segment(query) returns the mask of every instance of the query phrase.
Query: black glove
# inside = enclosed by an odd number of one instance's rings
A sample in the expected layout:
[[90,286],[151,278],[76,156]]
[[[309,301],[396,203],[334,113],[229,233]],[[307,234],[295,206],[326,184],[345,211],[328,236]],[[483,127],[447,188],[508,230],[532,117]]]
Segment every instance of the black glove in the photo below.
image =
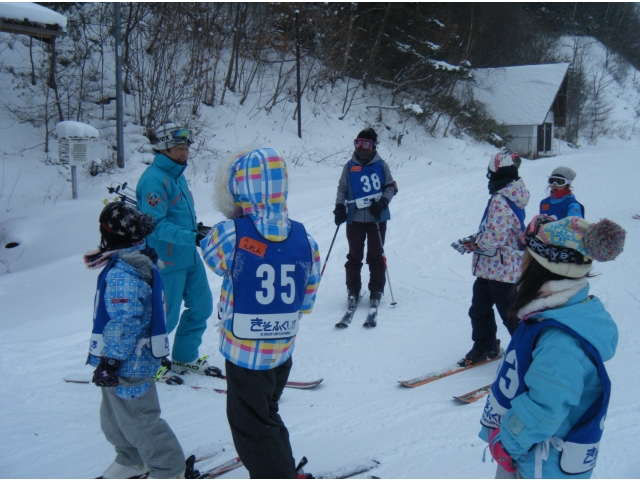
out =
[[204,226],[201,221],[198,224],[198,231],[196,235],[196,246],[200,246],[200,244],[201,240],[205,238],[211,229],[213,227]]
[[373,201],[369,208],[370,213],[377,219],[379,220],[382,212],[388,207],[389,201],[385,197],[381,197],[378,201],[373,200]]
[[92,381],[96,386],[103,387],[113,387],[118,386],[119,382],[117,374],[120,367],[121,361],[116,359],[103,357],[94,372]]
[[347,210],[345,205],[343,204],[336,204],[336,206],[333,212],[335,217],[335,224],[338,226],[345,222],[347,219]]

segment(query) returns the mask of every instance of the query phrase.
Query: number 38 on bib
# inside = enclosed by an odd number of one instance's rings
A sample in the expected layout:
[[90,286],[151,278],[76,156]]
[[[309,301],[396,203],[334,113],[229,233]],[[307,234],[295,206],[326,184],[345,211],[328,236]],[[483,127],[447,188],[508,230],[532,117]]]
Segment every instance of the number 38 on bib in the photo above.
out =
[[382,194],[384,175],[384,168],[380,161],[364,167],[351,162],[349,171],[350,179],[350,185],[352,190],[355,203],[357,208],[366,208],[371,205],[372,200],[379,200]]

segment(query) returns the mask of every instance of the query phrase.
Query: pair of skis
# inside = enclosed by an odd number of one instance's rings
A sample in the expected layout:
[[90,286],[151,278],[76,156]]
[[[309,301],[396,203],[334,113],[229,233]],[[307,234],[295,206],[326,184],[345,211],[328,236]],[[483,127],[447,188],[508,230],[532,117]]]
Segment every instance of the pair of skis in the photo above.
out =
[[[184,379],[179,375],[172,375],[170,370],[167,369],[160,373],[157,379],[169,385],[185,385],[196,390],[210,390],[221,394],[225,394],[228,392],[224,389],[206,387],[191,385],[186,385]],[[323,377],[317,380],[304,382],[292,381],[287,382],[286,387],[298,389],[310,389],[319,385],[323,381]],[[84,373],[78,374],[70,374],[64,377],[64,381],[70,383],[91,383],[91,376]],[[223,380],[227,378],[225,375],[216,376],[208,375],[214,378],[219,378]],[[204,377],[207,375],[201,375],[198,377]]]
[[[399,381],[401,386],[409,388],[415,388],[464,371],[494,362],[501,359],[504,354],[504,350],[500,349],[497,356],[474,364],[462,367],[458,365],[436,372],[431,373],[405,381]],[[491,384],[458,396],[452,398],[464,403],[474,403],[490,392]]]
[[[325,479],[348,479],[367,472],[374,469],[379,466],[379,462],[375,460],[371,460],[352,466],[344,467],[333,472],[329,472],[314,477],[314,478]],[[216,478],[230,471],[237,469],[243,465],[239,457],[233,459],[218,466],[204,472],[200,472],[200,476],[197,478],[206,479]],[[369,477],[372,478],[379,478],[377,477]]]
[[[379,466],[379,462],[375,460],[368,460],[363,462],[336,470],[322,475],[317,476],[314,478],[324,478],[347,479],[367,472]],[[226,473],[243,466],[241,459],[237,457],[205,471],[200,472],[197,478],[208,479],[217,478]],[[192,464],[205,458],[192,460]],[[304,464],[306,464],[306,457],[303,457]]]
[[[349,307],[345,313],[342,318],[335,326],[335,327],[340,329],[348,327],[352,320],[356,310],[360,302],[364,296],[364,294],[361,294],[353,307]],[[377,326],[377,317],[379,301],[374,301],[371,305],[365,321],[362,326],[370,328]]]
[[[166,370],[164,373],[160,371],[158,380],[160,380],[169,385],[185,385],[184,381],[181,375],[171,375],[171,370]],[[318,380],[314,380],[310,382],[287,382],[285,386],[289,388],[307,389],[316,387],[322,383],[323,378],[319,378]],[[212,390],[218,393],[226,393],[228,391],[217,388],[201,387],[193,385],[186,385],[196,390]],[[226,380],[228,376],[222,375],[222,371],[219,375],[207,375],[225,380]]]
[[[188,476],[184,478],[210,479],[217,478],[226,473],[236,469],[243,465],[239,457],[232,459],[205,471],[201,472],[195,469],[195,463],[211,458],[217,455],[215,452],[214,454],[206,455],[200,458],[197,458],[193,455],[186,460],[187,470],[194,476]],[[127,477],[131,479],[145,479],[149,477],[146,474],[141,476]],[[100,476],[95,478],[101,479],[105,477]]]

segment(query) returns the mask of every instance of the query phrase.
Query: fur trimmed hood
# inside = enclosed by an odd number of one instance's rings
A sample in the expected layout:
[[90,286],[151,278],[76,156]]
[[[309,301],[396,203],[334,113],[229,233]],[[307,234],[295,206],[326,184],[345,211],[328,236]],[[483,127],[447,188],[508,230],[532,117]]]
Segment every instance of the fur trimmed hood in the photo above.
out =
[[120,260],[129,264],[139,273],[141,277],[147,284],[151,285],[153,280],[153,264],[151,259],[138,251],[133,252],[122,252],[120,255]]
[[618,328],[600,300],[596,297],[589,296],[589,284],[587,278],[579,279],[567,279],[550,281],[544,284],[540,290],[538,298],[521,308],[516,315],[521,319],[530,318],[552,318],[570,328],[580,335],[598,350],[604,362],[614,356],[618,341]]
[[286,201],[288,194],[288,178],[285,160],[279,152],[270,148],[261,148],[234,154],[221,163],[216,174],[214,197],[214,203],[217,209],[228,218],[236,218],[249,215],[276,222],[287,220],[287,212]]

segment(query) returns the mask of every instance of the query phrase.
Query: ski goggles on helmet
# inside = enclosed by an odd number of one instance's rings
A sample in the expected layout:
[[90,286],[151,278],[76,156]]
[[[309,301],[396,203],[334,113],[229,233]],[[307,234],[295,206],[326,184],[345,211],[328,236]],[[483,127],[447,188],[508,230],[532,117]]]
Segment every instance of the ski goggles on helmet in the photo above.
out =
[[358,138],[354,140],[354,145],[356,149],[361,150],[369,151],[374,150],[375,146],[375,142],[373,140],[361,138]]
[[193,143],[193,139],[191,130],[187,129],[180,129],[175,131],[172,135],[173,141],[177,144],[185,144],[189,145]]
[[565,178],[563,177],[557,177],[551,176],[553,177],[549,177],[548,181],[549,185],[561,186],[565,186],[570,184],[571,182]]

